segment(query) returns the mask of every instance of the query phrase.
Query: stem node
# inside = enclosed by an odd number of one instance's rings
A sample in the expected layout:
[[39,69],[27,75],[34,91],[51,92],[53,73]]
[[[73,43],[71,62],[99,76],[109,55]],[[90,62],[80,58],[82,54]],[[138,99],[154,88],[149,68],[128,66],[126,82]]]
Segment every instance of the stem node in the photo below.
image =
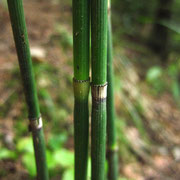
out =
[[41,116],[38,118],[29,118],[29,122],[30,120],[29,125],[29,131],[37,131],[41,129],[42,129],[43,125],[42,117]]
[[92,98],[97,101],[101,101],[107,98],[107,85],[109,84],[106,83],[102,85],[95,85],[91,84],[92,94]]
[[90,83],[90,78],[87,80],[78,80],[74,78],[73,79],[73,83],[74,93],[75,99],[84,100],[82,99],[87,99],[88,95],[89,95]]

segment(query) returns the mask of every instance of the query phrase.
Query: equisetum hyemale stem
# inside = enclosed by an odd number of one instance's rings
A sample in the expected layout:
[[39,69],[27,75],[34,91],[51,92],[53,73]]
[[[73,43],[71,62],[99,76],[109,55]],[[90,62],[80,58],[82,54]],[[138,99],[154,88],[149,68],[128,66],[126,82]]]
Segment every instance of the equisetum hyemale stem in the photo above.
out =
[[106,107],[107,85],[107,0],[91,0],[91,35],[92,57],[92,82],[91,86],[92,94],[92,108],[91,139],[91,148],[92,168],[92,172],[91,176],[92,180],[105,180],[105,168],[106,146]]
[[75,179],[78,180],[86,180],[87,178],[87,174],[88,154],[88,146],[89,126],[89,120],[88,101],[90,82],[88,78],[88,80],[84,80],[82,81],[74,79],[74,83],[73,81],[74,87],[75,104],[74,107],[74,128],[75,136],[74,134],[75,146]]
[[107,83],[106,83],[102,85],[91,85],[92,95],[92,135],[91,133],[92,139],[92,145],[91,149],[92,157],[92,179],[97,180],[101,180],[105,179],[105,162],[106,142],[106,107],[107,87]]
[[114,80],[113,61],[113,54],[112,37],[111,18],[111,4],[110,0],[108,0],[108,32],[107,59],[107,79],[108,83],[107,94],[107,150],[108,170],[108,180],[117,180],[118,178],[118,160],[116,136],[115,119],[115,114],[114,95]]
[[41,119],[39,106],[36,87],[35,82],[33,70],[31,57],[30,54],[29,44],[26,26],[24,14],[24,12],[22,0],[8,0],[8,5],[11,22],[17,52],[19,63],[24,89],[26,101],[28,107],[28,111],[30,123],[30,129],[32,133],[33,138],[33,142],[35,153],[36,164],[37,170],[37,179],[40,180],[47,180],[49,179],[48,170],[46,162],[45,144],[43,131],[42,126],[42,121]]
[[74,65],[74,81],[73,79],[75,101],[74,106],[74,135],[75,157],[75,180],[86,180],[87,178],[88,153],[89,125],[89,119],[88,100],[90,84],[89,75],[89,57],[90,53],[89,52],[90,26],[89,22],[90,16],[90,5],[89,0],[73,0],[73,43]]

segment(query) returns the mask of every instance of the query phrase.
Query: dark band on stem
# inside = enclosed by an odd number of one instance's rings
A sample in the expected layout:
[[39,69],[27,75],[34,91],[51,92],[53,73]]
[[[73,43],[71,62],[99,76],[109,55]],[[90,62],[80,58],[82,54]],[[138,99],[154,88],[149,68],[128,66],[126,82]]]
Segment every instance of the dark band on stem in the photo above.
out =
[[97,85],[91,84],[92,96],[93,100],[98,101],[102,101],[107,99],[107,87],[108,83],[106,83],[102,85]]
[[90,78],[89,78],[86,80],[78,80],[75,78],[73,78],[73,82],[76,83],[81,83],[90,82]]
[[43,125],[42,117],[41,116],[38,118],[29,118],[29,131],[36,131],[42,129]]

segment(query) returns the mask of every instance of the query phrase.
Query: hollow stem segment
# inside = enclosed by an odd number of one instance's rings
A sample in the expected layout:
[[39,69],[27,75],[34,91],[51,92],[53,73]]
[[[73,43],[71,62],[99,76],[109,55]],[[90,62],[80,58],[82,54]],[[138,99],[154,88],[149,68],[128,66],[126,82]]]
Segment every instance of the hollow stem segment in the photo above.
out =
[[89,21],[90,17],[90,5],[89,0],[73,0],[73,41],[74,47],[73,45],[74,63],[74,77],[78,80],[88,80],[89,76],[89,53],[90,25]]
[[94,180],[105,180],[105,164],[106,142],[106,110],[107,80],[107,0],[91,0],[91,36],[92,42],[91,40],[92,52],[92,87],[91,85],[92,91],[92,122],[91,147],[92,167],[92,171],[91,178]]
[[43,131],[42,126],[39,128],[34,128],[38,126],[33,126],[34,122],[33,120],[34,120],[38,121],[35,123],[39,124],[40,112],[37,94],[34,76],[31,57],[30,54],[29,44],[26,26],[24,14],[24,12],[22,0],[8,0],[8,5],[11,22],[14,37],[18,58],[24,89],[26,101],[27,104],[30,123],[33,138],[33,142],[35,153],[36,164],[37,170],[37,176],[38,180],[48,180],[48,170],[46,162],[45,148],[45,144]]
[[90,26],[89,21],[90,17],[90,5],[89,0],[73,0],[73,43],[74,65],[74,94],[75,98],[74,107],[74,131],[75,153],[75,180],[86,180],[87,178],[88,151],[89,121],[88,99],[90,83],[89,82],[89,52]]
[[110,0],[108,0],[108,34],[107,53],[107,79],[108,83],[107,94],[107,150],[108,170],[108,180],[117,180],[118,178],[118,165],[117,146],[116,137],[115,118],[115,114],[114,95],[114,80],[113,61],[113,55],[112,36],[111,19],[111,15],[110,10],[111,12],[110,3],[111,3]]
[[88,101],[88,97],[89,93],[90,83],[89,79],[85,81],[84,80],[82,81],[74,79],[74,94],[75,98],[74,111],[74,132],[75,152],[75,180],[85,180],[87,179],[87,175],[88,155],[88,145],[89,127],[89,120]]
[[105,85],[91,85],[92,91],[92,135],[91,133],[92,141],[91,153],[92,163],[92,179],[95,180],[104,180],[105,178],[105,162],[106,142],[106,107],[107,87],[107,83],[103,84]]

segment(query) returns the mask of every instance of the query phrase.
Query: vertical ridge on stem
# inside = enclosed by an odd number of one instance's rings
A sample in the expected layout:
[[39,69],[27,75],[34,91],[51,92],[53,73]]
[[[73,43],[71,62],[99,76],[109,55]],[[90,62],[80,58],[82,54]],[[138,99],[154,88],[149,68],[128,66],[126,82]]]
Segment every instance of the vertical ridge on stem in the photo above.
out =
[[89,52],[90,26],[89,21],[90,17],[90,11],[89,13],[90,7],[89,0],[73,0],[73,43],[74,65],[74,78],[73,82],[74,90],[74,96],[75,100],[74,105],[74,136],[75,158],[75,180],[86,180],[87,178],[88,155],[89,125],[89,118],[88,101],[90,84],[89,73],[89,57],[90,53]]
[[[14,37],[18,58],[21,74],[25,95],[28,111],[30,123],[32,125],[32,120],[38,120],[40,117],[40,111],[35,81],[32,63],[30,52],[28,37],[26,26],[26,24],[24,14],[23,4],[22,0],[8,0],[8,6],[11,22]],[[37,172],[37,179],[40,180],[48,180],[49,178],[47,165],[46,160],[46,156],[45,143],[43,130],[42,126],[38,128],[31,126],[31,130],[33,138],[33,143],[34,147],[36,164]]]
[[107,58],[107,79],[108,83],[107,94],[107,150],[108,170],[108,180],[117,180],[118,176],[118,165],[117,146],[116,137],[115,118],[116,120],[115,114],[114,95],[114,80],[113,61],[113,55],[112,36],[111,17],[111,15],[110,0],[108,0],[108,33]]
[[91,178],[94,180],[105,180],[105,164],[106,142],[106,107],[107,75],[107,0],[91,0],[91,34],[92,56],[92,83],[91,87],[92,93],[92,110],[91,145],[92,169]]

